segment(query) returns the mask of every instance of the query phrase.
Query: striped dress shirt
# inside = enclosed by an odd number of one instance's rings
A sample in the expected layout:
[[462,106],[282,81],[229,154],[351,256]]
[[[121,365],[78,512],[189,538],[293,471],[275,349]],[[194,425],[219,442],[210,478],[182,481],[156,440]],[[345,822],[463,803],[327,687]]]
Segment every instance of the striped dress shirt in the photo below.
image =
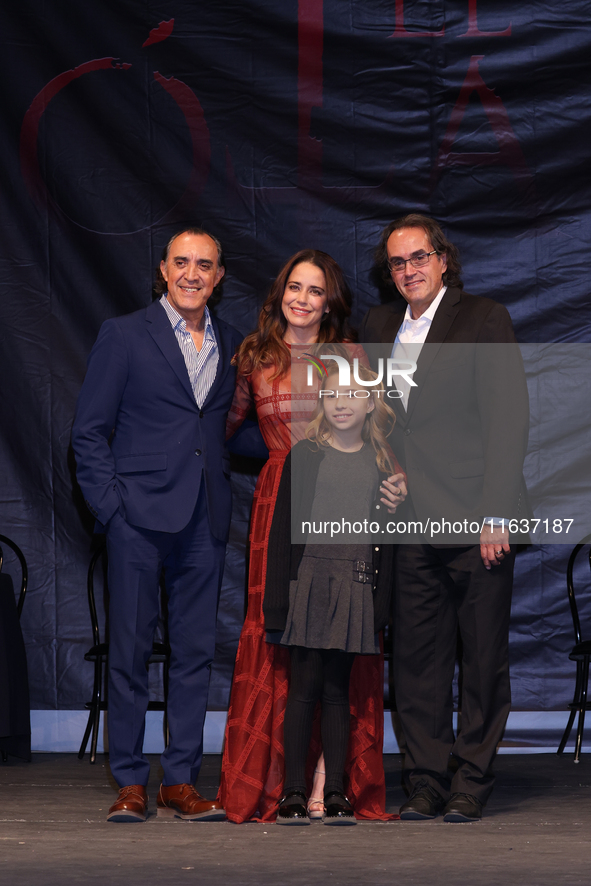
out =
[[201,408],[206,399],[215,378],[219,359],[219,350],[207,305],[204,311],[205,328],[201,351],[197,349],[190,333],[187,329],[185,320],[170,303],[165,294],[160,297],[160,303],[163,307],[169,319],[184,359],[196,403]]

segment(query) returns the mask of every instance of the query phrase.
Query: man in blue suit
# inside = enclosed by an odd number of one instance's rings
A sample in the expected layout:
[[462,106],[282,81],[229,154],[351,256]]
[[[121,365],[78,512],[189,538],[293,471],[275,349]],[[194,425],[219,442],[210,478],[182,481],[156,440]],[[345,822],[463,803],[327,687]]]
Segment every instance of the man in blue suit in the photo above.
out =
[[216,239],[201,229],[189,228],[171,238],[160,266],[164,294],[147,308],[104,323],[89,358],[87,374],[78,401],[72,436],[77,464],[77,477],[89,508],[106,532],[109,563],[110,613],[109,690],[109,750],[111,771],[121,790],[107,817],[112,821],[144,821],[147,815],[149,763],[142,751],[148,695],[147,661],[151,653],[158,612],[160,571],[164,568],[168,600],[168,621],[171,652],[168,699],[170,741],[161,759],[164,775],[157,801],[158,815],[188,819],[225,817],[219,803],[203,799],[194,788],[202,758],[204,725],[211,663],[214,656],[216,617],[231,510],[229,457],[224,446],[226,416],[234,394],[235,370],[230,362],[241,339],[240,333],[208,312],[207,302],[224,275],[221,247]]

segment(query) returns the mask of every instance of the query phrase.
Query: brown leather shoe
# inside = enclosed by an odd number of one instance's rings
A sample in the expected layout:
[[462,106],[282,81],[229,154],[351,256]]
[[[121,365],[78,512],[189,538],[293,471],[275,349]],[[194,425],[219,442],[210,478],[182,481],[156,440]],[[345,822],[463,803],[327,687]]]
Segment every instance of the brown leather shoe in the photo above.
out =
[[162,817],[177,817],[183,820],[206,820],[213,821],[225,819],[226,815],[220,803],[216,800],[208,800],[202,797],[192,785],[186,784],[178,784],[169,786],[161,785],[157,799],[157,816]]
[[143,785],[130,785],[122,787],[119,791],[118,797],[114,804],[110,807],[107,818],[108,821],[119,822],[126,822],[131,823],[145,821],[147,817],[148,797],[146,789]]

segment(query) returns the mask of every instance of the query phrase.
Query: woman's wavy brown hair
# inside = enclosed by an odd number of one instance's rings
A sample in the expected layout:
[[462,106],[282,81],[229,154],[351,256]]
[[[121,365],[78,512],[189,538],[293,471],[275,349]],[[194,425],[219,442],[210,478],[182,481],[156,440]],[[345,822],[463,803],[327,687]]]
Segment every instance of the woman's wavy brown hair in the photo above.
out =
[[[387,442],[387,438],[392,431],[395,423],[395,415],[392,409],[384,400],[384,388],[382,382],[371,387],[370,391],[374,404],[374,409],[367,414],[362,430],[362,437],[364,441],[370,441],[376,454],[376,462],[380,471],[390,474],[394,473],[394,466],[391,459],[391,450]],[[315,411],[305,433],[306,438],[320,447],[326,447],[330,446],[331,428],[325,416],[324,407],[324,398],[320,397]],[[358,378],[364,381],[375,381],[378,376],[374,371],[362,365],[358,365],[357,372]],[[328,380],[332,377],[338,377],[338,372],[330,372],[324,381],[325,389],[331,389]]]
[[287,282],[293,270],[298,264],[306,262],[318,267],[325,275],[328,313],[323,315],[318,337],[318,343],[352,341],[357,339],[348,321],[351,312],[352,294],[339,265],[330,255],[319,250],[307,249],[298,252],[285,263],[274,282],[260,312],[256,331],[247,336],[242,343],[235,358],[239,373],[247,375],[263,366],[275,366],[272,379],[285,375],[290,365],[290,352],[283,340],[288,324],[282,310],[282,302]]

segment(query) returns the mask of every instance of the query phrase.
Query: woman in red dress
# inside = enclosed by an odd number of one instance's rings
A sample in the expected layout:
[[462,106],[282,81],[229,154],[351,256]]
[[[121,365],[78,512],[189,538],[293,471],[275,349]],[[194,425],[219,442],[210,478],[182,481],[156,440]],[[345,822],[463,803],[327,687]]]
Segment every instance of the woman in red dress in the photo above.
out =
[[[339,266],[328,254],[317,250],[304,250],[291,257],[279,273],[261,310],[257,330],[245,339],[237,354],[238,380],[234,401],[228,417],[228,437],[233,433],[254,406],[270,457],[261,471],[254,494],[251,524],[247,612],[238,647],[229,708],[219,797],[230,820],[237,823],[254,818],[265,821],[274,820],[282,792],[284,775],[283,722],[289,679],[289,653],[286,647],[266,642],[262,607],[268,552],[268,539],[283,463],[292,445],[302,439],[317,401],[317,388],[306,387],[308,364],[291,362],[291,346],[345,342],[351,361],[355,356],[368,365],[362,346],[351,344],[353,335],[348,323],[353,298]],[[351,734],[346,770],[348,794],[358,818],[385,818],[385,785],[382,757],[383,731],[383,658],[379,655],[357,656],[350,680]],[[317,740],[311,748],[311,770],[321,750]]]

